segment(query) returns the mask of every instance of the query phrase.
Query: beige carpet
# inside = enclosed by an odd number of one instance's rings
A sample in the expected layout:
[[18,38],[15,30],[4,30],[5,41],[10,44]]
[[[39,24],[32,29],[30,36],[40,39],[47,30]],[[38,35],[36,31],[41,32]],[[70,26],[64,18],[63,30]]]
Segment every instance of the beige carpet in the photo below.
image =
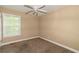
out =
[[14,43],[0,47],[0,53],[71,53],[73,52],[68,50],[64,48],[63,48],[51,43],[39,38],[35,38],[37,39],[26,40],[21,42]]

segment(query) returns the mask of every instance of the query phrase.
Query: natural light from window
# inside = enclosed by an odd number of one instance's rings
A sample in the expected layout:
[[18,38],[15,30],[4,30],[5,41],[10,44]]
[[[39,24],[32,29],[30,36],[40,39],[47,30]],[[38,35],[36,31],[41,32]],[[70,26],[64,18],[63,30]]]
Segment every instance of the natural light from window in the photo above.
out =
[[14,15],[10,14],[3,13],[2,16],[3,14],[3,37],[8,37],[21,35],[21,17],[19,16]]

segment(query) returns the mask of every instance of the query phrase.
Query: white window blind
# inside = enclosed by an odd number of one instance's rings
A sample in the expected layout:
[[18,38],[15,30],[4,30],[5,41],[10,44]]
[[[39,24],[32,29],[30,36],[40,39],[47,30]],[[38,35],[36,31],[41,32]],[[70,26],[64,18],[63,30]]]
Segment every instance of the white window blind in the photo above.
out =
[[0,42],[1,40],[1,12],[0,14]]
[[3,13],[3,36],[6,37],[14,36],[21,35],[21,17],[19,16],[14,15],[10,14]]

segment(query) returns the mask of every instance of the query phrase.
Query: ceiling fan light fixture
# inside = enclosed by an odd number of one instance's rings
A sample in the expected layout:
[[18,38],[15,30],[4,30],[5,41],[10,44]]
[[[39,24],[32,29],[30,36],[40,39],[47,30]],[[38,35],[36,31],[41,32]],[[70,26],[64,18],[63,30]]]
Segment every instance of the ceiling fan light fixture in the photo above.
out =
[[48,13],[44,10],[41,9],[45,7],[45,5],[42,6],[38,8],[33,7],[28,5],[25,5],[23,6],[31,9],[31,11],[29,11],[25,14],[28,14],[32,12],[33,12],[33,15],[38,16],[39,16],[40,13],[45,14],[46,14]]

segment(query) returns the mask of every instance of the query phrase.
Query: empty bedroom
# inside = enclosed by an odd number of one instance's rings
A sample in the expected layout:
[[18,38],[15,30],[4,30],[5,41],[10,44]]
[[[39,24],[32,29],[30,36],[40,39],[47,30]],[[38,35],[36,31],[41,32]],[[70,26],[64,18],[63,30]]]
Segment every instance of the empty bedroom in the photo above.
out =
[[79,42],[79,5],[66,5],[68,6],[64,5],[0,5],[0,53],[78,53],[79,51],[79,44],[78,46]]

